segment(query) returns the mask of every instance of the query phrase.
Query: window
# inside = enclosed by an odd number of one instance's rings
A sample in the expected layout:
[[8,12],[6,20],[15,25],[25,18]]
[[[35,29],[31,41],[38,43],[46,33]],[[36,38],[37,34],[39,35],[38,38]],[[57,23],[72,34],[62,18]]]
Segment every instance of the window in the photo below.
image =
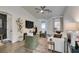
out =
[[45,29],[45,23],[42,23],[42,29]]
[[59,17],[61,18],[54,19],[53,22],[54,28],[53,26],[54,30],[55,31],[63,31],[63,17]]
[[44,21],[41,22],[41,27],[42,31],[45,31],[46,29],[46,22]]
[[55,22],[55,30],[60,30],[60,25],[61,27],[60,23],[61,22]]

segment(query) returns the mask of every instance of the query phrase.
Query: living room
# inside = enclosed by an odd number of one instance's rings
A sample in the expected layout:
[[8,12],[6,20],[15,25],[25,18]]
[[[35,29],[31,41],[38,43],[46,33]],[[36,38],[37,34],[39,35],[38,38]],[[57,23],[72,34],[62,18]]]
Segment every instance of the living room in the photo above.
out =
[[[76,47],[77,49],[75,49],[75,43],[77,42],[78,44],[78,40],[74,40],[77,39],[78,39],[78,32],[79,34],[78,30],[79,30],[78,24],[79,26],[78,22],[79,22],[78,18],[79,12],[78,13],[79,7],[63,6],[0,6],[0,13],[1,15],[5,15],[7,16],[6,20],[7,19],[6,23],[7,25],[6,27],[7,31],[5,31],[6,32],[6,38],[3,37],[3,35],[5,35],[1,31],[0,37],[2,37],[1,40],[0,47],[0,49],[1,47],[0,52],[4,51],[2,52],[9,52],[9,53],[13,52],[24,53],[28,53],[26,52],[31,53],[29,52],[27,51],[30,50],[31,50],[31,52],[44,53],[70,53],[74,52],[78,53],[79,51],[78,51],[78,47]],[[31,49],[27,49],[21,45],[23,45],[24,44],[29,48]],[[11,45],[9,44],[13,45],[5,48],[3,47],[6,45]],[[22,51],[22,48],[19,52],[18,50],[22,47],[24,49]],[[29,36],[31,36],[31,40],[33,40],[32,42],[30,41]],[[34,35],[33,31],[36,31],[36,35]],[[1,25],[0,27],[4,28],[4,29],[6,28]],[[32,38],[39,39],[41,40],[35,40]],[[1,22],[3,20],[0,21],[1,23],[2,23],[6,24],[3,22],[5,21]],[[18,46],[20,45],[22,46],[20,47],[16,48]],[[69,34],[71,37],[66,36]],[[51,43],[53,40],[53,42],[54,43],[50,44],[50,41]],[[67,41],[68,38],[71,41]],[[32,52],[32,47],[34,49]],[[40,45],[38,43],[39,41]],[[22,42],[25,41],[27,42]],[[66,42],[65,40],[66,38]],[[61,35],[58,35],[59,34]],[[51,40],[52,38],[52,41]],[[12,51],[9,51],[10,50]]]

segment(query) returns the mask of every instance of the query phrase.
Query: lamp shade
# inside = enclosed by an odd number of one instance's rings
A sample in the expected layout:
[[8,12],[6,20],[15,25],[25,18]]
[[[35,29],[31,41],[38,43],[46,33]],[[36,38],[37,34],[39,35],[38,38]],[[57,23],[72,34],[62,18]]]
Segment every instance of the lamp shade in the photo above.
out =
[[64,30],[75,31],[77,31],[78,30],[77,23],[65,23],[64,26]]

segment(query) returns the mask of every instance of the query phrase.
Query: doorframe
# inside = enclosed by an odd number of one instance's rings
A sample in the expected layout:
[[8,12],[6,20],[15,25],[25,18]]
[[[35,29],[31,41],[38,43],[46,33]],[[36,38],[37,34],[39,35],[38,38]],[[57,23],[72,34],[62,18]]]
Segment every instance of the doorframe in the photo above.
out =
[[[10,13],[7,13],[8,12],[0,11],[0,14],[4,14],[7,15],[7,39],[4,39],[4,40],[9,40],[12,41],[12,15]],[[11,21],[9,22],[9,20]],[[11,24],[10,23],[11,23]],[[10,25],[9,25],[10,24]]]

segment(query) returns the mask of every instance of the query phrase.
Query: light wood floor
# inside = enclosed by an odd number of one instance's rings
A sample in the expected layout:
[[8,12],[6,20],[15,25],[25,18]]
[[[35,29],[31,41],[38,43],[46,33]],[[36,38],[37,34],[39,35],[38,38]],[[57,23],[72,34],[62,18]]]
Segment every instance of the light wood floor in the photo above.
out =
[[[24,41],[18,42],[11,44],[13,43],[7,43],[1,46],[0,47],[0,53],[49,53],[50,52],[51,54],[51,51],[48,51],[48,43],[46,38],[39,38],[38,43],[39,41],[39,43],[36,49],[34,50],[29,49],[25,47],[24,42]],[[54,51],[53,53],[55,53]],[[56,53],[57,53],[57,52],[56,51]]]
[[0,53],[48,53],[48,47],[46,38],[41,38],[38,40],[39,43],[38,47],[34,50],[29,49],[24,46],[24,41],[18,42],[11,44],[13,43],[7,43],[1,46],[0,47]]

